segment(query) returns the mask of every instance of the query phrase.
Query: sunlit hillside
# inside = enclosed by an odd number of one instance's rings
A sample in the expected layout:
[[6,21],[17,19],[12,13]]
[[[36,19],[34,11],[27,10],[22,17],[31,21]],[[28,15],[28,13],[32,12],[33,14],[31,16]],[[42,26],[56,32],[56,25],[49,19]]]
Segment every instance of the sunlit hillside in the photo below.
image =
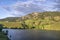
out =
[[22,17],[11,17],[10,19],[10,17],[3,19],[0,20],[0,24],[3,24],[5,28],[14,28],[27,29],[40,29],[53,30],[60,30],[60,12],[35,12],[33,13],[32,13]]

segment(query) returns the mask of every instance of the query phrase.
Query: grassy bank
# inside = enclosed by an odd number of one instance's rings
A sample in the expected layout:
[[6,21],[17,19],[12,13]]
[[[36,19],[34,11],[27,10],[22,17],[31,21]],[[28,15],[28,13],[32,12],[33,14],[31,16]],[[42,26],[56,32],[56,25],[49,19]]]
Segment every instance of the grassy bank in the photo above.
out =
[[[60,30],[60,22],[55,22],[55,23],[47,25],[46,25],[41,26],[43,25],[39,25],[35,26],[35,29],[43,29],[43,26],[44,26],[44,29],[49,30]],[[18,29],[22,28],[22,26],[20,22],[0,22],[0,24],[1,24],[5,25],[2,27],[9,28],[17,28]],[[28,25],[29,28],[27,29],[31,29],[32,28],[32,24],[30,22]]]
[[2,32],[0,32],[0,40],[8,40],[8,37]]

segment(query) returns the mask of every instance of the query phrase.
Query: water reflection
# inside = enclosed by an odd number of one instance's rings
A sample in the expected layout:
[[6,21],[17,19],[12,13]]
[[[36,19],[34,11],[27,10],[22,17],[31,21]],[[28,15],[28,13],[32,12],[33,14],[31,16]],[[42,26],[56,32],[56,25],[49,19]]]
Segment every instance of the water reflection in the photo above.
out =
[[3,29],[3,31],[9,30],[8,31],[8,36],[10,40],[60,40],[60,31],[49,31],[37,30],[26,30],[14,29]]

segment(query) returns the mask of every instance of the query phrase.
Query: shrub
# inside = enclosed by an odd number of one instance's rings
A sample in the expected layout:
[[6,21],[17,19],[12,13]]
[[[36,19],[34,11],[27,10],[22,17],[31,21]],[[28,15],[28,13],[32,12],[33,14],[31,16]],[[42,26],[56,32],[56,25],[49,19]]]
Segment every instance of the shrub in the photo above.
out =
[[2,23],[1,25],[0,23],[0,31],[2,31],[3,27]]

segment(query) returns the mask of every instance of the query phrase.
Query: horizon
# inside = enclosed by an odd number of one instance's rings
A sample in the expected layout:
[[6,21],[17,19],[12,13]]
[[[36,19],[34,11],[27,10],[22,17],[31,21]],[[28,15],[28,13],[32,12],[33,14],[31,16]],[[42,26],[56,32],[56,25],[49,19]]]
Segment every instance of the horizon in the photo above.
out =
[[[59,2],[59,0],[0,0],[0,19],[6,18],[6,17],[20,17],[28,14],[33,12],[45,12],[45,11],[60,11],[60,4],[58,3]],[[58,5],[59,4],[59,5]]]
[[[39,13],[50,12],[60,12],[60,11],[46,11],[42,12],[33,12],[29,14],[35,13]],[[14,17],[12,18],[17,17],[24,17],[22,16],[13,16],[15,17],[12,16],[10,17],[0,18],[1,19],[9,18]],[[23,16],[29,15],[27,14]]]

